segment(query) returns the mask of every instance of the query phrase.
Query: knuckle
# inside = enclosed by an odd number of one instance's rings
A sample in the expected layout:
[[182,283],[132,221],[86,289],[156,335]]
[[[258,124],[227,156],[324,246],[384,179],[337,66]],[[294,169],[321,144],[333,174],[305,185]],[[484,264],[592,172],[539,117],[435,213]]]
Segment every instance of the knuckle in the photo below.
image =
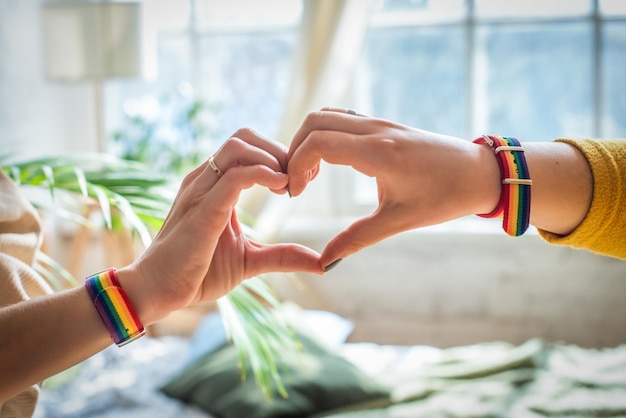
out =
[[323,110],[318,110],[320,111],[313,111],[307,114],[304,121],[304,125],[309,126],[314,126],[320,118],[322,118],[325,114]]
[[236,137],[246,140],[244,139],[249,138],[252,136],[258,136],[258,133],[253,129],[249,127],[242,127],[237,130],[232,136]]
[[307,141],[313,145],[316,145],[325,138],[326,134],[324,131],[315,130],[310,132],[307,138]]
[[239,153],[243,151],[246,147],[246,142],[237,136],[232,136],[225,142],[222,148],[225,152],[232,153]]
[[[189,187],[193,182],[198,175],[198,169],[196,169],[186,174],[183,179],[181,183],[181,189],[185,189]],[[205,166],[203,164],[201,167]]]

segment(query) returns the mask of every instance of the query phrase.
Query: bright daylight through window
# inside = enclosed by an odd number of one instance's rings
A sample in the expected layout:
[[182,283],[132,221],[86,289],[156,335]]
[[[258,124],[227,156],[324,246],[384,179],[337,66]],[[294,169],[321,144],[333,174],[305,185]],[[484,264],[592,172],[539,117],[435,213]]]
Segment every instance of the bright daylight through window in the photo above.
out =
[[[622,70],[626,67],[626,2],[618,0],[607,1],[577,0],[528,0],[523,2],[510,0],[386,0],[374,13],[359,75],[359,102],[356,106],[367,113],[425,129],[470,139],[484,133],[516,136],[522,141],[551,140],[560,136],[583,137],[626,137],[626,79]],[[365,204],[373,204],[375,197],[372,183],[359,178],[356,182],[356,198]]]
[[[626,21],[626,1],[620,0],[376,0],[361,61],[354,76],[354,107],[364,113],[393,120],[413,126],[470,139],[485,132],[519,137],[520,141],[549,140],[561,136],[584,137],[626,137]],[[113,97],[118,103],[131,101],[134,116],[170,124],[158,127],[166,142],[205,136],[213,148],[239,127],[249,126],[270,137],[277,132],[289,87],[292,58],[296,47],[302,4],[293,0],[275,0],[263,2],[197,0],[190,2],[186,27],[161,32],[158,39],[158,80],[150,84],[153,93],[150,97],[133,95],[146,88],[135,83],[124,84]],[[375,203],[375,189],[370,181],[356,178],[339,183],[349,186],[346,212]],[[185,127],[190,122],[171,109],[196,100],[203,104],[194,115],[195,130]],[[153,102],[151,113],[144,110]]]

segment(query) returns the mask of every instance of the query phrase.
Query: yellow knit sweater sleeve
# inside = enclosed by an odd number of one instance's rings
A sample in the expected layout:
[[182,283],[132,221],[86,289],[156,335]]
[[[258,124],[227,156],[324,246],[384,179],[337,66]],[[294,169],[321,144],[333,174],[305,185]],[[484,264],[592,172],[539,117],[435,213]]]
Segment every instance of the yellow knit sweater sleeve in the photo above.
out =
[[539,229],[539,234],[550,243],[586,249],[594,252],[619,258],[626,259],[626,140],[581,140],[557,139],[556,141],[568,143],[576,147],[584,154],[590,165],[593,177],[593,195],[591,205],[587,215],[578,227],[567,236],[561,236]]

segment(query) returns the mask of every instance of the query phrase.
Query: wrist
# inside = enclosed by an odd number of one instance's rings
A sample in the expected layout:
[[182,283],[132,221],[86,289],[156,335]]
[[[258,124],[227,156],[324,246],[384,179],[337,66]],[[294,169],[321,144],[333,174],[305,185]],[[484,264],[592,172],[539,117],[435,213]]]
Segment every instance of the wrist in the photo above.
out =
[[122,287],[126,293],[139,318],[144,325],[150,325],[165,316],[160,314],[152,302],[148,291],[149,287],[145,286],[144,279],[139,269],[132,265],[119,269],[117,272],[118,279]]
[[492,148],[488,145],[472,144],[475,151],[475,165],[471,177],[473,179],[476,190],[476,202],[472,212],[475,214],[490,213],[496,208],[499,202],[501,194],[501,175],[499,167]]

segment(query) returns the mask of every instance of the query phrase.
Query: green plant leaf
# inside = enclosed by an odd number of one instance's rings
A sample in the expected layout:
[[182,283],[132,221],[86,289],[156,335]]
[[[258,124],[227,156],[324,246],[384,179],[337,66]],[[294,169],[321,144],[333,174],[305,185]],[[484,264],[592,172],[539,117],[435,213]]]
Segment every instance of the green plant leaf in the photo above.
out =
[[152,240],[152,237],[147,227],[137,215],[128,201],[121,195],[115,194],[114,199],[116,206],[124,215],[131,224],[134,230],[138,233],[143,245],[147,248],[150,244]]
[[68,288],[69,287],[75,287],[79,285],[78,281],[74,277],[73,275],[52,258],[43,252],[39,250],[36,254],[34,267],[38,273],[43,276],[55,291],[60,291]]
[[11,167],[10,168],[10,176],[18,185],[19,186],[21,182],[21,171],[19,167],[15,167],[13,166]]
[[[242,379],[246,379],[246,372],[249,365],[256,382],[266,399],[271,400],[275,392],[284,397],[288,396],[279,372],[279,359],[286,350],[297,350],[300,346],[291,329],[277,309],[279,302],[267,284],[258,278],[245,281],[227,295],[217,301],[227,334],[234,344],[237,352],[239,365],[242,375]],[[270,304],[269,309],[264,303]],[[268,296],[266,300],[262,295]],[[254,289],[254,294],[249,290]]]
[[105,189],[99,185],[91,184],[89,187],[89,191],[93,193],[97,199],[100,206],[100,209],[107,229],[112,229],[113,222],[112,221],[112,217],[110,203]]
[[87,182],[84,171],[81,168],[77,167],[73,167],[73,171],[76,177],[81,193],[83,197],[88,197],[88,187]]

